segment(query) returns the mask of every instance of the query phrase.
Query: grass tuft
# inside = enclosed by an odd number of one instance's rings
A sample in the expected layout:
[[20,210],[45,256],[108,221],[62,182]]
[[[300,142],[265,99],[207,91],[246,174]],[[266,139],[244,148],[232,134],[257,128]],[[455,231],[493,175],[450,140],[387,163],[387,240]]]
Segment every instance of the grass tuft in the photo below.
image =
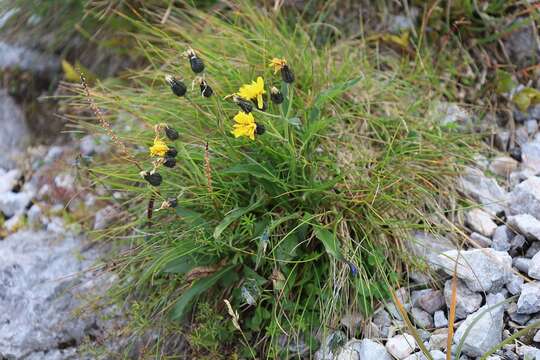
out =
[[[429,112],[444,97],[441,82],[431,66],[430,54],[420,49],[415,59],[391,53],[384,55],[360,39],[344,39],[319,45],[316,27],[287,21],[277,13],[267,13],[244,1],[231,3],[228,12],[209,14],[193,9],[168,8],[165,22],[162,11],[147,11],[143,19],[129,20],[137,30],[135,39],[149,66],[127,74],[125,79],[100,82],[88,94],[102,111],[104,122],[110,122],[135,161],[145,169],[159,171],[164,182],[158,187],[148,185],[120,148],[90,170],[91,177],[114,191],[130,193],[128,199],[116,200],[129,212],[122,223],[102,234],[103,239],[129,233],[128,249],[116,262],[122,278],[116,293],[126,299],[144,299],[145,324],[158,320],[176,324],[202,311],[198,304],[209,306],[225,320],[232,314],[246,344],[233,339],[220,344],[222,357],[251,356],[252,349],[267,358],[298,356],[298,349],[312,354],[323,336],[340,327],[340,318],[347,313],[361,312],[368,317],[378,302],[392,299],[392,288],[410,264],[403,247],[413,229],[433,230],[434,224],[441,224],[454,200],[453,178],[470,151],[471,139],[451,126],[441,126]],[[265,126],[266,132],[253,140],[232,137],[233,116],[240,110],[235,104],[223,98],[260,76],[265,80],[267,96],[272,85],[281,90],[285,100],[280,106],[269,102],[266,111],[252,111],[257,123]],[[156,125],[165,123],[179,132],[179,140],[165,140],[178,151],[175,168],[166,168],[148,156],[148,147],[153,144]],[[192,47],[205,63],[204,79],[215,93],[209,98],[200,96],[198,82],[183,52]],[[297,79],[291,84],[283,83],[267,64],[274,57],[286,58]],[[186,97],[173,96],[164,76],[173,74],[188,86]],[[190,332],[196,348],[219,353],[214,346],[201,339],[196,315]],[[152,228],[145,228],[150,199],[158,204],[176,198],[178,207],[152,207]],[[94,124],[80,120],[79,127],[94,132],[105,132]]]

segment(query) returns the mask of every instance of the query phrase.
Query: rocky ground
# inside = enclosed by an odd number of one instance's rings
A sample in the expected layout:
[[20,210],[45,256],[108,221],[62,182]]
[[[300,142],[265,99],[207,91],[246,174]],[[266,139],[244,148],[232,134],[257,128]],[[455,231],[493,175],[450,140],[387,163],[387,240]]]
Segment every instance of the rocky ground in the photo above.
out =
[[[109,333],[121,324],[122,318],[112,306],[100,311],[85,311],[99,299],[115,280],[115,275],[97,270],[96,265],[106,249],[91,241],[83,230],[100,229],[106,226],[113,208],[98,201],[95,191],[81,188],[81,182],[77,181],[78,171],[77,158],[90,157],[107,147],[90,136],[79,142],[69,137],[58,136],[50,145],[36,145],[41,140],[32,127],[33,119],[10,89],[0,88],[0,322],[0,359],[81,359],[80,344],[111,345]],[[59,60],[22,47],[0,42],[0,68],[6,74],[16,65],[18,71],[33,77],[40,77],[43,71],[53,73],[59,72]]]

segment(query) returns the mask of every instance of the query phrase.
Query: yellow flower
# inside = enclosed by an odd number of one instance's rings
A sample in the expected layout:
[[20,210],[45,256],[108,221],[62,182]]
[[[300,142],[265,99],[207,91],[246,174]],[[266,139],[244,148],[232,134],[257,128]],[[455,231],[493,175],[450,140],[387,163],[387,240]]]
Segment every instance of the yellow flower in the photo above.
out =
[[275,74],[282,69],[287,65],[287,61],[285,59],[273,58],[270,63],[269,66],[274,69],[274,74]]
[[252,113],[246,113],[240,110],[237,115],[233,117],[236,123],[233,126],[233,130],[231,133],[237,138],[241,136],[245,136],[250,138],[251,140],[255,140],[255,133],[257,125],[256,124]]
[[263,99],[262,95],[266,93],[264,87],[264,81],[262,77],[257,77],[257,80],[252,82],[251,84],[246,84],[241,86],[239,90],[238,95],[243,98],[251,100],[257,100],[257,108],[262,109],[264,105],[263,103]]
[[169,149],[169,148],[164,141],[156,137],[154,140],[153,146],[150,147],[150,155],[153,156],[164,157]]

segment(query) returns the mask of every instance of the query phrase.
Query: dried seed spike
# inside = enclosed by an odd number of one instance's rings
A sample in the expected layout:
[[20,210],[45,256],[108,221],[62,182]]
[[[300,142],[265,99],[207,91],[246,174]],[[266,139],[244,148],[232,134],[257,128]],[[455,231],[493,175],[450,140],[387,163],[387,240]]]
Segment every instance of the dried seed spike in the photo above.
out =
[[108,121],[104,117],[101,111],[97,105],[94,101],[92,97],[85,77],[83,73],[79,70],[80,77],[82,86],[87,100],[91,109],[98,120],[101,126],[106,132],[113,142],[120,150],[120,151],[126,160],[132,163],[141,171],[143,171],[142,167],[129,153],[125,145],[116,135],[112,129],[112,127]]

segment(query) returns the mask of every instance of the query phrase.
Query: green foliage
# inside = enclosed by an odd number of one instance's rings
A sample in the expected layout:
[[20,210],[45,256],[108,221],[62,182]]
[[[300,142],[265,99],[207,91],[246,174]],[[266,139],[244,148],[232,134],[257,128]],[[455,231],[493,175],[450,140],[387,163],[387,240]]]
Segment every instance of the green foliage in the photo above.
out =
[[[167,142],[178,150],[176,168],[157,167],[164,180],[159,188],[149,186],[139,177],[137,168],[120,156],[113,157],[91,170],[92,175],[112,188],[132,194],[122,205],[133,214],[131,223],[120,225],[120,231],[145,228],[148,199],[155,196],[157,204],[174,196],[178,202],[177,208],[154,211],[153,228],[141,230],[147,235],[133,241],[137,250],[123,260],[124,294],[153,299],[147,306],[150,318],[167,314],[173,323],[187,316],[199,299],[221,314],[214,328],[207,325],[195,335],[193,344],[213,353],[217,347],[205,339],[223,325],[223,299],[229,300],[240,316],[239,326],[246,341],[264,356],[294,356],[291,344],[303,341],[311,351],[318,345],[313,334],[338,325],[341,315],[349,311],[371,312],[375,302],[389,298],[388,286],[398,281],[404,259],[400,250],[411,229],[431,228],[431,222],[444,215],[453,193],[450,185],[459,163],[465,161],[469,138],[455,130],[443,128],[427,115],[431,104],[441,98],[440,83],[425,60],[414,63],[398,58],[382,57],[359,42],[342,42],[316,49],[310,29],[299,22],[292,27],[279,16],[262,13],[249,3],[239,2],[230,13],[211,16],[196,10],[182,11],[172,9],[168,22],[158,25],[132,20],[138,31],[136,39],[150,66],[130,74],[128,84],[113,81],[99,84],[92,95],[110,121],[133,117],[135,126],[118,126],[116,131],[145,170],[153,167],[146,148],[155,136],[154,126],[165,122],[180,133],[180,140]],[[268,86],[280,88],[286,100],[279,106],[269,102],[267,111],[253,111],[257,123],[266,125],[266,133],[252,140],[231,137],[233,117],[238,111],[237,106],[223,97],[232,93],[261,75]],[[212,98],[201,97],[197,90],[189,90],[185,98],[174,97],[163,76],[173,74],[188,84],[195,80],[187,60],[179,55],[191,46],[205,62],[205,79],[216,92]],[[267,65],[272,56],[286,58],[297,79],[293,84],[283,84]],[[381,71],[379,61],[387,64],[393,71]]]

